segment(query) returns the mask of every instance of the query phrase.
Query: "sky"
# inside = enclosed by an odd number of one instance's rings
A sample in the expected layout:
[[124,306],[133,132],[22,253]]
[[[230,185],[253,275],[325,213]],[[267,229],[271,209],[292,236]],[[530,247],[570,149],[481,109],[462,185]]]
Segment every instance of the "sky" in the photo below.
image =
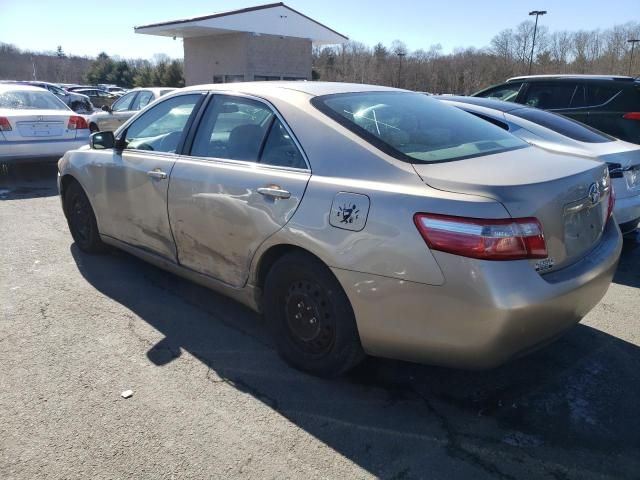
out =
[[[445,54],[458,47],[483,47],[489,45],[491,38],[501,30],[515,26],[527,18],[530,10],[547,10],[548,14],[540,18],[540,24],[545,25],[552,31],[606,28],[632,20],[640,21],[640,0],[459,0],[349,0],[286,0],[285,4],[349,37],[371,46],[379,42],[389,46],[394,39],[404,40],[410,51],[440,43]],[[103,2],[85,2],[58,0],[0,0],[0,42],[12,44],[22,49],[36,51],[54,51],[59,44],[67,54],[94,56],[105,50],[109,55],[127,58],[152,58],[154,54],[165,54],[173,58],[182,58],[182,40],[133,33],[134,26],[231,10],[270,2],[275,0],[107,0]]]

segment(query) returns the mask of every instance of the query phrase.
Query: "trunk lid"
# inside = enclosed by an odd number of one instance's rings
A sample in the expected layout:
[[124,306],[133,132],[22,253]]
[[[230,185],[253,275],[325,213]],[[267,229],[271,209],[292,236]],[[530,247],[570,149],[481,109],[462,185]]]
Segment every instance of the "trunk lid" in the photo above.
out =
[[541,273],[562,268],[582,258],[599,242],[606,223],[610,190],[609,179],[606,165],[598,161],[566,155],[549,153],[534,147],[530,147],[502,153],[443,163],[414,165],[419,176],[431,187],[446,191],[484,196],[502,203],[512,217],[535,217],[541,222],[549,255],[549,259],[532,262]]
[[7,118],[12,127],[12,130],[3,132],[6,141],[21,141],[28,140],[33,141],[42,140],[44,141],[51,140],[74,139],[76,135],[76,130],[68,130],[68,121],[72,113],[58,110],[15,110],[0,110],[0,115]]

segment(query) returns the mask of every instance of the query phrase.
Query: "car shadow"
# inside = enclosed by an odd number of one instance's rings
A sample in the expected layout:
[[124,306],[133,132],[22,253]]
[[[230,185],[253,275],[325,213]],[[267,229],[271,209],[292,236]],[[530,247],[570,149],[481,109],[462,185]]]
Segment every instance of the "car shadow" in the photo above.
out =
[[85,255],[73,244],[70,251],[83,277],[100,292],[127,307],[165,337],[157,345],[143,347],[150,362],[160,367],[178,359],[186,351],[208,367],[207,378],[212,382],[223,382],[258,399],[300,428],[378,478],[477,478],[481,476],[504,478],[552,478],[631,477],[640,471],[640,418],[637,407],[640,394],[640,349],[635,345],[585,325],[579,325],[555,343],[531,355],[490,371],[470,372],[371,358],[342,379],[325,380],[306,375],[286,366],[275,353],[260,316],[232,300],[163,271],[120,251],[100,256]]
[[640,230],[637,230],[634,234],[625,235],[619,266],[612,282],[632,287],[640,288]]
[[45,163],[32,163],[16,165],[12,164],[0,163],[0,200],[26,199],[30,198],[54,196],[58,194],[57,185],[57,165],[54,161]]

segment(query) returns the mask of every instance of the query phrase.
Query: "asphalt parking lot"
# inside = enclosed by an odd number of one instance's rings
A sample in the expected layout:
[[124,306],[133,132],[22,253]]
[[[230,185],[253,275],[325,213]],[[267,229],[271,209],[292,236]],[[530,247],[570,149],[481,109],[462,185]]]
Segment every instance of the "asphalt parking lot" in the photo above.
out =
[[[61,211],[55,184],[55,165],[0,170],[0,387],[0,479],[64,478],[447,478],[547,478],[552,479],[639,478],[640,462],[640,237],[626,239],[620,266],[605,299],[579,325],[560,340],[530,356],[489,372],[466,372],[371,358],[350,375],[329,382],[291,370],[276,355],[259,316],[234,302],[119,252],[89,257],[75,248]],[[127,400],[119,394],[129,388],[135,393]]]

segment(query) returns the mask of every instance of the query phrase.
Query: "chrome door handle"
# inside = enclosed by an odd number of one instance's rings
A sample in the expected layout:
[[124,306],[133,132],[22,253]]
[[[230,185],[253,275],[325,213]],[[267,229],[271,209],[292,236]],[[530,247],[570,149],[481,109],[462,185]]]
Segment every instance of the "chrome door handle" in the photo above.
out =
[[257,188],[257,192],[261,195],[274,198],[287,199],[291,197],[291,192],[281,189],[278,185],[269,185],[269,186]]
[[147,175],[152,178],[162,179],[166,179],[167,178],[167,174],[163,171],[159,169],[155,169],[150,171],[149,172],[148,170]]

